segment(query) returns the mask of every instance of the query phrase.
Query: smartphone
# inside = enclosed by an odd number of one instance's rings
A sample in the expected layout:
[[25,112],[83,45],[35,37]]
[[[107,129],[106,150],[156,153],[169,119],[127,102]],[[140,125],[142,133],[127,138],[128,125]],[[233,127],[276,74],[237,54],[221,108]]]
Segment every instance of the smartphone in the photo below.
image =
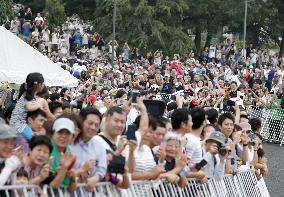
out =
[[204,159],[200,161],[200,162],[195,165],[195,167],[198,171],[202,168],[207,164],[207,161]]
[[131,94],[132,102],[133,103],[137,103],[137,98],[139,95],[141,93],[137,90],[133,90]]
[[235,102],[231,100],[228,100],[227,103],[228,106],[235,106]]
[[54,162],[55,158],[56,157],[52,156],[48,159],[50,160],[47,162],[49,165],[50,166],[52,166]]
[[136,141],[137,140],[135,134],[136,130],[137,132],[137,128],[136,124],[132,124],[127,126],[129,127],[128,128],[126,134],[128,140],[135,140]]
[[250,142],[255,142],[256,138],[256,134],[251,132],[248,134],[249,143]]
[[127,104],[128,100],[127,102],[127,99],[118,99],[117,102],[118,105],[123,105]]

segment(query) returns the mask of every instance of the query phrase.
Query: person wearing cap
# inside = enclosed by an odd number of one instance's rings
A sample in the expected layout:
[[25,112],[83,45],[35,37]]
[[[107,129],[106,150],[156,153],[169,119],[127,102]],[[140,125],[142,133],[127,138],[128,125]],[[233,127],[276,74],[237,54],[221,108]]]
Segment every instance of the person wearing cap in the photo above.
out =
[[[14,149],[15,139],[17,136],[15,132],[7,125],[2,123],[0,123],[0,186],[15,184],[16,176],[16,170],[20,168],[22,164],[21,160],[23,155],[22,155],[20,150],[12,150]],[[2,192],[0,192],[0,196],[2,196]]]
[[211,133],[211,134],[208,139],[207,139],[203,149],[203,159],[207,162],[203,169],[205,173],[208,178],[213,178],[216,180],[221,180],[223,176],[225,171],[225,165],[227,156],[228,158],[228,154],[227,152],[224,156],[223,154],[219,154],[220,147],[224,147],[226,138],[225,135],[220,132],[216,132]]
[[75,176],[71,170],[75,162],[75,156],[71,154],[71,151],[68,145],[72,140],[72,138],[75,132],[75,125],[73,121],[68,118],[60,117],[55,120],[52,127],[52,133],[53,131],[52,137],[51,144],[52,142],[53,149],[50,155],[50,159],[52,156],[55,160],[51,166],[51,172],[55,177],[51,186],[54,188],[60,188],[67,189],[71,192],[76,190],[76,183]]

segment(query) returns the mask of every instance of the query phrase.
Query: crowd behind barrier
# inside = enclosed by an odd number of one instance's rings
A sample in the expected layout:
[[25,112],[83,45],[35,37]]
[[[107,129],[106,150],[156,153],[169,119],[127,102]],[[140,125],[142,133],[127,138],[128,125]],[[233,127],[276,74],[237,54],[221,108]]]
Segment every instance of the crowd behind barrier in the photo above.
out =
[[[39,73],[29,73],[25,83],[21,85],[19,98],[15,98],[14,90],[7,81],[1,81],[0,92],[0,115],[10,127],[0,124],[0,165],[4,164],[5,169],[0,175],[0,185],[32,184],[41,185],[49,184],[42,189],[36,186],[22,187],[22,192],[12,194],[2,188],[6,196],[54,196],[120,196],[124,197],[199,196],[223,197],[228,196],[269,196],[263,177],[268,175],[268,161],[262,143],[262,135],[266,141],[283,143],[283,128],[284,90],[284,56],[273,53],[267,49],[260,49],[250,46],[244,51],[237,48],[234,40],[206,47],[199,55],[192,51],[186,57],[161,51],[143,53],[137,48],[126,43],[122,47],[115,42],[114,64],[111,63],[113,46],[111,41],[106,44],[101,36],[86,29],[83,21],[77,17],[71,17],[61,26],[49,31],[44,19],[39,12],[34,20],[28,20],[32,15],[31,10],[27,9],[24,25],[18,18],[11,22],[11,32],[20,36],[22,30],[26,35],[23,39],[71,74],[81,82],[73,94],[69,89],[62,87],[44,87],[44,77]],[[245,167],[256,171],[236,174]],[[86,188],[95,188],[94,193],[87,193]],[[183,189],[169,182],[182,186],[187,181],[188,185]],[[38,155],[42,146],[45,151]],[[20,188],[11,186],[15,192]],[[78,181],[87,185],[77,185]],[[69,195],[67,191],[77,191]],[[7,138],[10,146],[5,145]],[[26,183],[19,183],[23,178]],[[60,190],[50,188],[65,188]]]
[[276,142],[280,144],[281,147],[284,143],[284,128],[283,130],[284,124],[284,110],[280,109],[274,110],[268,109],[254,108],[248,111],[250,111],[250,116],[253,117],[260,118],[262,121],[262,127],[261,134],[264,140],[268,142]]
[[181,188],[174,184],[164,181],[159,180],[153,181],[132,181],[131,186],[128,190],[121,190],[110,183],[99,183],[91,193],[86,192],[84,188],[85,184],[80,184],[75,192],[71,194],[63,190],[57,189],[53,189],[46,185],[42,188],[38,186],[28,185],[6,186],[0,188],[0,192],[4,192],[6,197],[12,197],[16,196],[25,197],[43,197],[47,196],[54,197],[66,197],[70,196],[77,197],[94,197],[92,196],[101,197],[171,197],[175,196],[184,197],[268,197],[270,196],[265,183],[264,179],[257,180],[257,179],[253,171],[244,171],[246,172],[241,172],[236,175],[225,175],[221,181],[219,181],[212,179],[205,183],[200,183],[193,179],[188,179],[187,185],[185,188]]

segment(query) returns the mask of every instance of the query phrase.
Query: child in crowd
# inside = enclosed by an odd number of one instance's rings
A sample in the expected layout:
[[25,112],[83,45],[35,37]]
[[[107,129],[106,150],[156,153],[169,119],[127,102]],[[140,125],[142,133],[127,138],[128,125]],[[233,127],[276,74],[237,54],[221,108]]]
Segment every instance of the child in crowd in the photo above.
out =
[[[24,170],[23,166],[22,169],[21,167],[17,173],[16,184],[17,185],[27,185],[29,181],[28,180],[28,173]],[[19,195],[15,195],[20,197],[24,196],[23,194],[23,190],[19,189],[18,188],[17,193]]]

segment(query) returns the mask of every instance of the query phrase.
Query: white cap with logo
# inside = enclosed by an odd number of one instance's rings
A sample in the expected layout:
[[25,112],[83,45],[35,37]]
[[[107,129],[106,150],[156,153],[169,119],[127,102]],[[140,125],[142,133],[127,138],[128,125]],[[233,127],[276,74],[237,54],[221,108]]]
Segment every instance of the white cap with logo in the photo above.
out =
[[52,130],[53,128],[54,132],[58,132],[63,129],[69,130],[68,131],[72,134],[74,134],[75,128],[74,122],[68,118],[58,118],[53,124]]

